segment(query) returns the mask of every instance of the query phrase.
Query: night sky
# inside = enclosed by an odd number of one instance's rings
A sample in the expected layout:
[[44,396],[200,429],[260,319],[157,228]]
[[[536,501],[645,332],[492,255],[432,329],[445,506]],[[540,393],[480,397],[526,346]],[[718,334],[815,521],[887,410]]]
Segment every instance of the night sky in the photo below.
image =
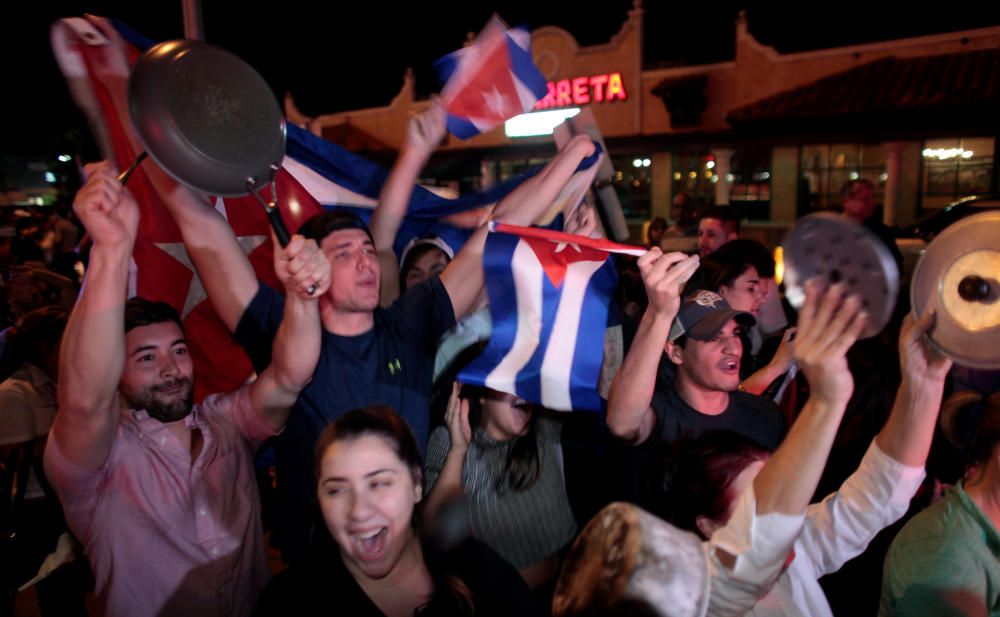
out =
[[[279,95],[291,90],[302,112],[312,115],[386,104],[399,89],[406,66],[415,69],[418,93],[424,96],[440,88],[431,66],[435,59],[460,47],[467,32],[478,32],[495,10],[510,25],[559,25],[574,34],[581,45],[604,43],[621,27],[632,4],[631,0],[605,0],[582,10],[580,1],[412,2],[400,7],[372,0],[352,5],[343,2],[202,0],[206,40],[232,50],[258,68]],[[860,2],[796,3],[779,0],[764,2],[654,2],[645,2],[645,60],[646,64],[711,62],[733,58],[735,16],[741,7],[746,7],[751,32],[761,41],[788,52],[1000,24],[1000,3],[934,4],[939,10],[916,9],[913,2]],[[69,140],[88,143],[83,117],[76,111],[50,51],[48,29],[55,19],[87,12],[120,19],[151,38],[161,40],[183,36],[181,0],[81,1],[20,0],[5,7],[5,35],[1,39],[6,120],[3,124],[0,154],[37,156],[60,149]]]

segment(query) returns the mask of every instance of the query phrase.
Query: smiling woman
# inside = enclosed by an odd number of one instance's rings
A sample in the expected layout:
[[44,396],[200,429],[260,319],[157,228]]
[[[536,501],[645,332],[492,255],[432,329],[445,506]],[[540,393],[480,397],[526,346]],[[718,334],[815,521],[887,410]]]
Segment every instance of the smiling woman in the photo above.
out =
[[312,614],[320,607],[336,608],[338,614],[387,616],[488,615],[534,615],[532,597],[515,570],[487,547],[471,539],[444,555],[426,555],[417,531],[422,490],[421,456],[412,432],[397,414],[385,406],[372,406],[347,413],[323,432],[316,447],[317,496],[327,534],[316,544],[312,563],[294,566],[274,579],[262,594],[254,615]]

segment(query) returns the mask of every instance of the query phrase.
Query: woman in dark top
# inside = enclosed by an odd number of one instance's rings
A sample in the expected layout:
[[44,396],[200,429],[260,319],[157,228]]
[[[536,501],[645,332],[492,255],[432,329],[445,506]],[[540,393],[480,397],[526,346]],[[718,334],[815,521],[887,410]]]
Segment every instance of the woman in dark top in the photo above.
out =
[[412,433],[399,416],[387,407],[373,406],[349,412],[325,429],[317,444],[317,494],[325,525],[333,544],[319,551],[311,564],[291,568],[277,576],[263,591],[254,614],[259,616],[325,614],[398,617],[452,615],[534,615],[532,596],[515,570],[487,547],[470,539],[455,549],[429,560],[417,534],[418,504],[423,496],[420,454]]

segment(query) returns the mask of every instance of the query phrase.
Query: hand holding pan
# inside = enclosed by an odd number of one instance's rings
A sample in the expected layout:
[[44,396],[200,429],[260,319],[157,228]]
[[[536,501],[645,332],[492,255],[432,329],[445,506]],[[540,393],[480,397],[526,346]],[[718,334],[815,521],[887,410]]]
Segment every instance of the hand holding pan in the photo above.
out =
[[[204,42],[192,40],[172,40],[153,46],[138,60],[129,78],[128,91],[129,112],[136,134],[150,156],[175,180],[200,192],[226,197],[253,194],[262,204],[281,245],[286,246],[290,238],[280,216],[274,179],[285,153],[286,127],[280,109],[268,85],[252,67],[230,52]],[[272,199],[267,203],[258,192],[271,185]],[[123,183],[141,159],[142,155],[123,175]]]
[[918,318],[930,310],[936,313],[933,329],[927,334],[931,344],[958,365],[982,369],[1000,369],[1000,211],[987,211],[956,221],[935,237],[917,263],[911,283],[911,302],[914,313]]

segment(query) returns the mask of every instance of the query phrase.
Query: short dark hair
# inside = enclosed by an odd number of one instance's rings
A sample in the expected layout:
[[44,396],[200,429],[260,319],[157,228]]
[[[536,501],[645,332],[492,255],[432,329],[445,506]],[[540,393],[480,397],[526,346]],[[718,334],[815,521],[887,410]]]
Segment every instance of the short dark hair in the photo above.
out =
[[[971,434],[971,439],[967,439],[967,463],[973,465],[984,465],[992,458],[995,447],[1000,443],[1000,395],[995,395],[988,398],[977,421],[973,412],[974,405],[961,410],[950,419],[955,428],[952,432],[956,434]],[[965,431],[961,431],[962,425],[967,425]]]
[[708,207],[702,211],[699,217],[699,221],[703,219],[714,219],[718,220],[733,233],[739,233],[740,229],[740,217],[736,209],[730,206],[720,205]]
[[[538,442],[538,415],[543,412],[541,407],[533,405],[527,431],[509,441],[503,471],[495,480],[495,489],[502,496],[507,489],[519,491],[530,489],[540,476],[540,456]],[[480,386],[466,384],[463,388],[461,395],[470,402],[470,423],[474,426],[482,426],[483,406],[480,401],[491,396],[491,392],[503,394],[503,392]]]
[[846,201],[848,198],[852,197],[858,186],[866,187],[871,190],[874,196],[875,186],[873,182],[866,178],[859,178],[854,180],[849,180],[842,185],[840,195],[842,201]]
[[137,327],[169,322],[173,322],[183,331],[183,326],[179,313],[170,305],[161,301],[153,301],[137,296],[128,300],[125,307],[125,329],[126,333]]
[[364,231],[374,244],[372,235],[367,225],[361,217],[351,212],[340,210],[332,210],[315,215],[303,223],[299,228],[298,233],[308,239],[312,239],[319,243],[333,232],[345,229],[358,229]]
[[703,259],[697,271],[684,287],[685,295],[701,288],[718,293],[723,286],[731,287],[736,279],[752,267],[764,278],[773,278],[775,269],[775,262],[767,248],[757,241],[746,239],[736,239],[723,244],[720,248]]
[[409,273],[414,267],[416,262],[423,256],[432,251],[436,250],[448,257],[439,247],[433,244],[417,244],[407,253],[405,259],[400,266],[399,281],[400,293],[406,291],[406,280]]
[[752,462],[766,460],[770,452],[747,437],[730,431],[710,431],[694,439],[683,439],[670,446],[664,445],[652,459],[647,471],[647,501],[654,513],[676,526],[702,535],[697,525],[697,517],[703,516],[716,521],[723,519],[730,507],[729,488],[736,477]]

